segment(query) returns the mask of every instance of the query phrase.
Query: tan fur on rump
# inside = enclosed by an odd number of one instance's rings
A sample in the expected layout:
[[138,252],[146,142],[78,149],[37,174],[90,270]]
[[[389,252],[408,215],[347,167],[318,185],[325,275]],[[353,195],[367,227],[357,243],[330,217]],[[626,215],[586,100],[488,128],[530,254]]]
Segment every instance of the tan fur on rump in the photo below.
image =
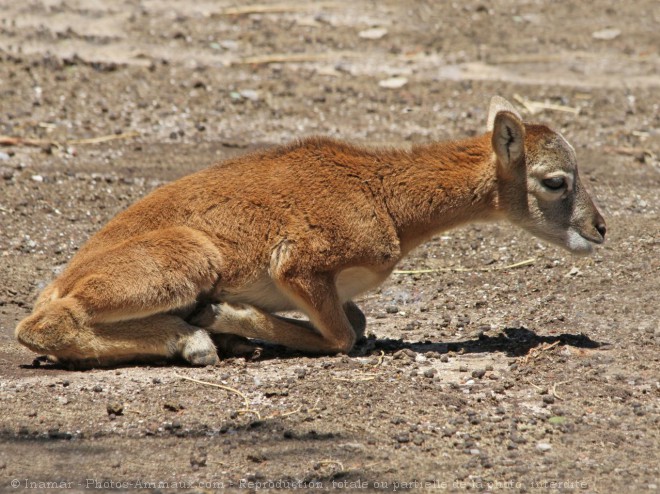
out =
[[[22,321],[15,330],[19,341],[36,352],[49,354],[65,361],[99,365],[180,356],[197,366],[217,362],[216,350],[209,335],[225,334],[260,339],[311,352],[348,352],[364,330],[365,318],[351,299],[383,282],[405,254],[431,236],[467,222],[507,219],[538,236],[582,254],[604,240],[605,223],[579,180],[574,150],[561,135],[544,126],[523,124],[514,107],[496,96],[491,103],[488,133],[471,139],[418,146],[409,151],[394,149],[372,150],[325,138],[317,137],[221,163],[159,188],[117,216],[85,244],[62,273],[39,297],[33,314]],[[310,323],[278,317],[275,313],[293,308],[307,314]]]

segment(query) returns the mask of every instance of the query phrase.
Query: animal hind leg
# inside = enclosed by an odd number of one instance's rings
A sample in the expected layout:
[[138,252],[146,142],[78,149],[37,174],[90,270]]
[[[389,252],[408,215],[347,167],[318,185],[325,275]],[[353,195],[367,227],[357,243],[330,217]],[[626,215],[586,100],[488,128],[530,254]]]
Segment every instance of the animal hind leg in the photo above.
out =
[[218,361],[216,348],[207,331],[189,324],[176,315],[166,314],[160,314],[140,319],[94,325],[78,337],[75,346],[68,350],[58,352],[56,360],[77,369],[113,365],[129,362],[150,362],[178,357],[193,365],[215,365]]
[[[71,359],[97,358],[100,351],[105,358],[110,358],[110,349],[119,347],[107,343],[108,338],[101,338],[100,350],[96,349],[100,334],[123,331],[120,322],[144,320],[148,317],[193,305],[199,294],[209,291],[215,284],[222,269],[222,257],[207,235],[184,226],[151,232],[129,239],[108,249],[86,254],[79,259],[75,258],[67,269],[46,291],[46,298],[41,296],[33,314],[20,322],[16,329],[16,335],[19,341],[34,351]],[[123,340],[130,341],[143,355],[147,346],[140,346],[141,337],[154,342],[160,335],[171,349],[171,338],[166,337],[167,329],[159,334],[158,327],[170,328],[169,332],[187,334],[192,330],[178,324],[148,325],[131,325],[136,335]],[[155,354],[163,355],[162,349]]]

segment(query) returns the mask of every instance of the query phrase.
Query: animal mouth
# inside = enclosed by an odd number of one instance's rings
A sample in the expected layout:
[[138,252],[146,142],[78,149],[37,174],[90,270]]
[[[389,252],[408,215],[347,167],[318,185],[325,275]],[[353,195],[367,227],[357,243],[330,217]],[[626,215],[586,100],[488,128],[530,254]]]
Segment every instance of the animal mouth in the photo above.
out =
[[594,244],[602,244],[604,240],[603,238],[597,238],[585,235],[575,230],[570,229],[565,240],[566,246],[570,252],[587,254],[592,253]]
[[582,233],[578,233],[580,236],[589,242],[595,244],[599,244],[597,245],[603,244],[605,240],[604,237],[600,236],[594,236],[586,235]]

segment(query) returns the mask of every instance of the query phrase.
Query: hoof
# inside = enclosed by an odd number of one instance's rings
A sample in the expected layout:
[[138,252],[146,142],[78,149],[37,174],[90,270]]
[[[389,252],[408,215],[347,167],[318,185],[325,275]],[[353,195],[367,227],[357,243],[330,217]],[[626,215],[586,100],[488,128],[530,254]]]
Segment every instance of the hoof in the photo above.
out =
[[242,357],[254,360],[260,357],[263,349],[248,339],[243,337],[231,334],[214,334],[212,337],[219,351],[223,357]]
[[190,364],[196,366],[216,365],[219,361],[216,348],[208,333],[201,329],[196,331],[186,339],[185,344],[181,352],[181,356]]
[[347,302],[344,306],[344,310],[349,321],[350,322],[356,336],[356,341],[363,339],[365,332],[367,323],[366,318],[364,314],[358,307],[355,303],[351,302]]
[[214,348],[213,351],[196,351],[184,356],[184,358],[190,365],[197,366],[202,366],[215,365],[219,362],[219,358]]

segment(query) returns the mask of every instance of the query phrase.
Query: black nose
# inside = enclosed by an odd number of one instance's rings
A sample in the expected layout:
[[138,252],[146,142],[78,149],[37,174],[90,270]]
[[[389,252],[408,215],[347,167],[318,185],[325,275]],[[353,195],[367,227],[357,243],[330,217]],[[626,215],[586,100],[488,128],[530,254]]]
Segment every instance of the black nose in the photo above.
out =
[[604,221],[600,221],[599,223],[594,226],[603,238],[604,239],[607,230]]

